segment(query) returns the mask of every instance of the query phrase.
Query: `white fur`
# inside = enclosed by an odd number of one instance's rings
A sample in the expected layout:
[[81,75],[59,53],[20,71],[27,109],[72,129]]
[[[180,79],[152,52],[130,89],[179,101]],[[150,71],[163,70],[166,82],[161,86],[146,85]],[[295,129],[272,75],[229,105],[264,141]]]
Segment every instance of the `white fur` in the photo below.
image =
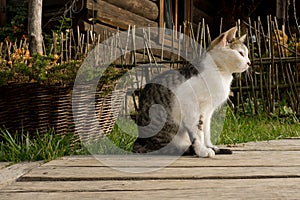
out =
[[[202,62],[205,68],[199,75],[188,80],[178,87],[175,90],[176,99],[172,115],[174,120],[181,125],[180,130],[173,140],[172,142],[177,148],[184,149],[188,148],[192,143],[195,153],[200,157],[213,157],[215,153],[214,149],[218,148],[212,144],[210,137],[210,122],[212,115],[217,108],[227,100],[230,92],[230,86],[233,78],[232,74],[236,72],[244,72],[249,66],[250,61],[248,57],[248,51],[245,45],[237,47],[239,48],[231,49],[229,45],[235,35],[236,28],[232,28],[213,41],[212,44]],[[198,125],[201,115],[203,118],[203,130],[198,130]],[[244,36],[239,39],[244,41],[245,37]]]

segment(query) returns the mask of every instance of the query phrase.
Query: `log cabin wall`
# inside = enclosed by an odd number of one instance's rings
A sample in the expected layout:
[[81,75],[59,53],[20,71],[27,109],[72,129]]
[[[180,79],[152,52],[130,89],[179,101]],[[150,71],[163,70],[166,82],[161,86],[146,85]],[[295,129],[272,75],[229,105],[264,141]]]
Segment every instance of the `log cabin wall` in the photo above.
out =
[[[86,9],[84,15],[79,17],[80,20],[73,24],[79,24],[83,31],[91,30],[97,33],[104,34],[104,32],[109,34],[117,31],[117,29],[123,30],[127,30],[129,25],[134,25],[137,27],[163,27],[164,22],[165,0],[97,0],[99,1],[91,0],[85,0],[85,7]],[[189,21],[193,23],[194,31],[196,31],[199,23],[205,19],[205,21],[210,27],[214,22],[214,15],[216,6],[214,6],[215,0],[170,0],[172,4],[180,4],[173,11],[174,17],[176,12],[183,12],[182,2],[185,2],[187,9],[186,14]],[[175,26],[182,23],[181,21],[176,23],[176,18],[173,22]]]
[[116,32],[118,29],[123,30],[127,30],[129,26],[143,27],[147,27],[149,26],[154,27],[158,27],[159,9],[158,4],[158,0],[128,0],[124,1],[116,0],[103,0],[99,1],[89,0],[85,0],[86,14],[87,16],[83,18],[85,20],[80,20],[79,23],[84,30],[88,30],[92,29],[98,33],[102,33],[105,31],[109,33]]
[[[75,24],[79,24],[81,31],[92,31],[102,35],[100,40],[105,40],[110,35],[118,30],[127,30],[129,26],[144,27],[164,27],[166,0],[97,0],[99,1],[91,0],[85,0],[84,4],[85,10],[77,19],[80,19]],[[173,25],[175,25],[176,30],[179,31],[179,25],[183,25],[182,18],[184,14],[185,19],[193,23],[194,25],[194,32],[196,32],[198,24],[204,20],[209,25],[213,24],[214,8],[214,0],[168,0],[172,7],[172,11]],[[183,33],[183,29],[181,26],[181,30]],[[156,56],[160,56],[159,52]],[[167,46],[168,41],[165,41]],[[163,55],[167,57],[167,54]]]
[[[93,25],[92,30],[98,33],[102,33],[104,31],[111,33],[116,31],[118,27],[121,30],[126,30],[129,25],[136,25],[136,27],[149,26],[162,27],[162,21],[164,18],[161,7],[165,0],[79,0],[75,1],[69,0],[43,0],[43,12],[44,22],[47,23],[50,18],[57,16],[62,16],[70,7],[73,2],[76,2],[77,4],[75,9],[76,13],[72,12],[73,24],[75,26],[80,25],[82,31],[91,30],[91,24]],[[221,5],[219,0],[169,0],[180,4],[178,8],[179,12],[182,11],[182,2],[190,2],[190,14],[191,16],[189,20],[193,23],[195,28],[204,19],[211,29],[214,29],[215,24],[219,24],[220,20],[215,17],[217,12],[221,9],[220,6],[224,6],[226,5]],[[3,6],[4,5],[10,3],[18,4],[26,0],[1,0]],[[1,16],[1,21],[4,21],[5,15],[2,11],[3,18]],[[177,23],[182,25],[182,22]],[[4,25],[5,21],[1,23]]]

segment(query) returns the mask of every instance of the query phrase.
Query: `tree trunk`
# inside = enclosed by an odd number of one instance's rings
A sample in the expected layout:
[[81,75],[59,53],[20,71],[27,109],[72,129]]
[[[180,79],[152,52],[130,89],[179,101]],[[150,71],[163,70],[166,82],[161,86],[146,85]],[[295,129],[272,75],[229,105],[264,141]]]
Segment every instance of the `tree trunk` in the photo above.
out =
[[29,7],[28,22],[28,26],[29,44],[30,54],[32,55],[36,53],[43,54],[43,46],[42,27],[42,1],[44,0],[29,0]]

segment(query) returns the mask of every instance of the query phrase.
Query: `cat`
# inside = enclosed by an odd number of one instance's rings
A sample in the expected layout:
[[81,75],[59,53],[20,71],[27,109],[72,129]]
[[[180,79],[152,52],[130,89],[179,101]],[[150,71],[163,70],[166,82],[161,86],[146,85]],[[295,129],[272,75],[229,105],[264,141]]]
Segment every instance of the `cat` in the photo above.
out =
[[238,28],[234,27],[219,35],[216,39],[212,41],[206,52],[202,55],[197,65],[188,65],[177,70],[170,70],[154,77],[151,82],[146,84],[142,90],[139,99],[139,107],[137,115],[137,122],[139,133],[138,137],[134,144],[133,151],[136,153],[161,154],[174,154],[181,155],[185,153],[197,155],[199,157],[212,157],[221,150],[212,144],[210,133],[210,123],[212,115],[219,106],[226,102],[230,92],[230,86],[233,78],[232,74],[244,72],[250,65],[250,61],[248,57],[248,49],[243,43],[247,35],[237,38],[235,36]]

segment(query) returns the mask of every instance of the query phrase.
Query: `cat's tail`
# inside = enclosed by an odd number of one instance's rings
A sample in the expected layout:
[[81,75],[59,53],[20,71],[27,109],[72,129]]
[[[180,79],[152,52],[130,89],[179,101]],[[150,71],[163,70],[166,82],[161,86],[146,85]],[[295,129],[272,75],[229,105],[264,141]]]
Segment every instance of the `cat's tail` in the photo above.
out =
[[133,153],[147,153],[147,150],[144,145],[141,145],[139,141],[139,137],[134,143],[133,148]]

